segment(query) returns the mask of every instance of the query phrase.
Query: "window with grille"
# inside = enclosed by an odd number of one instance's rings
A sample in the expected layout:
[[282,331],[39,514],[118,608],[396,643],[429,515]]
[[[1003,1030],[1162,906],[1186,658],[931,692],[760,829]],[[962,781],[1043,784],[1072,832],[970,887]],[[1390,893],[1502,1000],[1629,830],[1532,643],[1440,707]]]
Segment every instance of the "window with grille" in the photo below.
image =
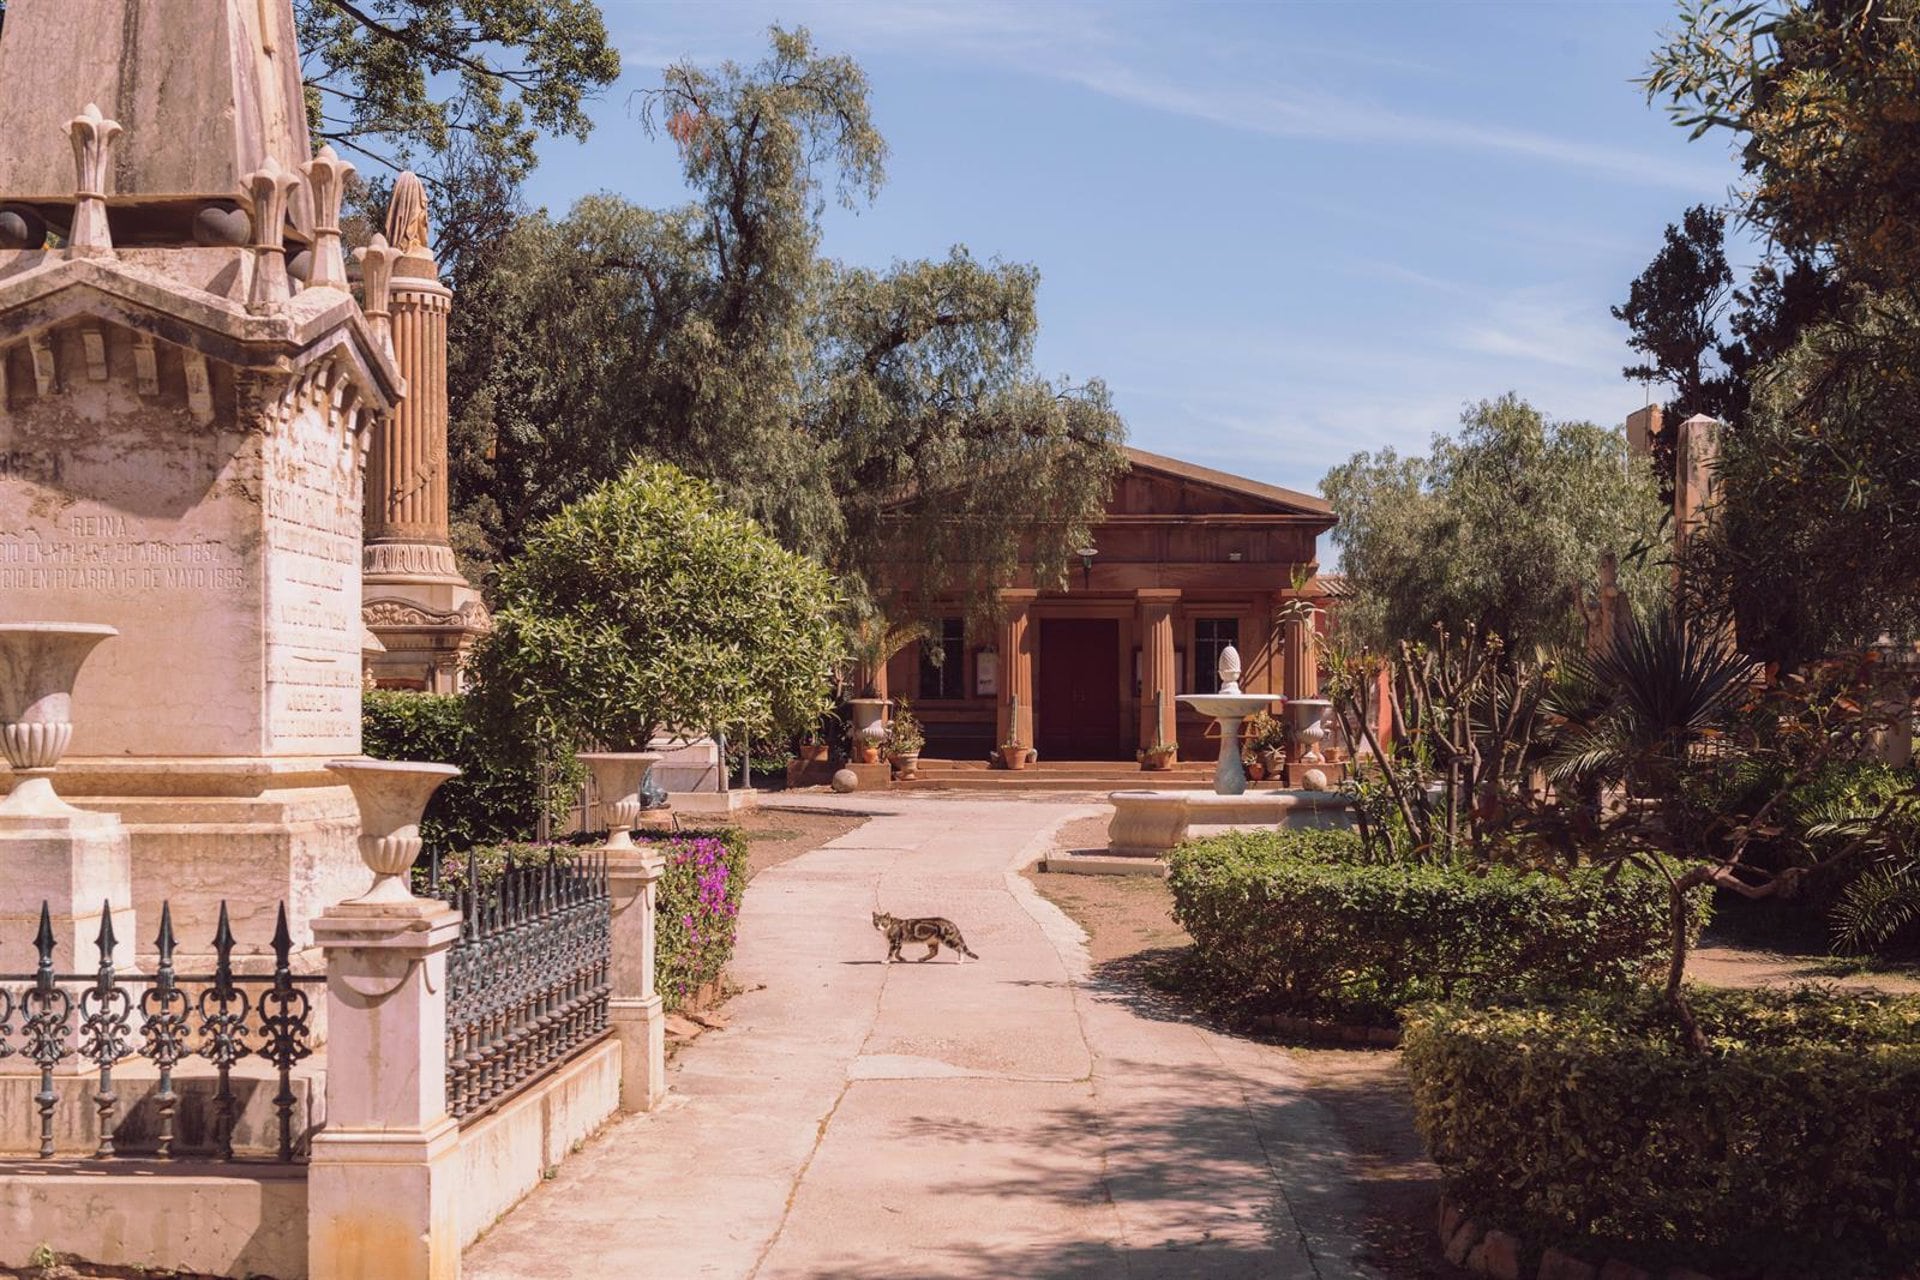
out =
[[943,618],[936,634],[921,642],[919,697],[923,699],[955,699],[965,697],[965,631],[963,618]]
[[1195,620],[1194,665],[1194,686],[1199,693],[1217,693],[1219,689],[1218,664],[1221,653],[1228,647],[1238,645],[1238,618],[1199,618]]

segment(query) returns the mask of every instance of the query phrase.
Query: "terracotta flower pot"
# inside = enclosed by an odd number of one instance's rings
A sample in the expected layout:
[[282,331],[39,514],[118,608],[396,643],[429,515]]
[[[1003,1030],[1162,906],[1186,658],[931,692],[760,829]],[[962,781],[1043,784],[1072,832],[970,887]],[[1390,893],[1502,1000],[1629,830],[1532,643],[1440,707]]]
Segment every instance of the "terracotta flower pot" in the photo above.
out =
[[1010,770],[1021,770],[1027,768],[1028,758],[1028,750],[1025,746],[1009,745],[1004,745],[999,748],[999,753],[1004,767]]
[[1177,754],[1174,750],[1159,751],[1147,750],[1141,754],[1141,764],[1144,771],[1169,771]]
[[858,764],[869,765],[878,763],[880,759],[880,747],[875,744],[862,744],[854,746],[854,758]]

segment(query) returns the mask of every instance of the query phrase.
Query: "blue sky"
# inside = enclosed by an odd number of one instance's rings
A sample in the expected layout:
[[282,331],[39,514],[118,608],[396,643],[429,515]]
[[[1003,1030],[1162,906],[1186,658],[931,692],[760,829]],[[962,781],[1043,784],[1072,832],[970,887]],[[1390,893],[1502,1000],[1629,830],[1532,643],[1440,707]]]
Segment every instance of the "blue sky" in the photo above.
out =
[[605,189],[656,207],[686,198],[669,142],[646,137],[627,101],[674,59],[757,61],[770,23],[809,26],[823,50],[853,54],[871,76],[873,118],[892,148],[887,185],[873,206],[829,215],[825,252],[872,267],[965,244],[978,255],[1035,263],[1041,271],[1039,365],[1043,374],[1106,378],[1138,446],[1309,491],[1331,465],[1364,448],[1421,449],[1472,401],[1515,389],[1552,416],[1617,423],[1646,397],[1618,374],[1631,357],[1609,312],[1687,204],[1722,201],[1737,173],[1723,144],[1688,141],[1633,83],[1675,9],[1669,3],[1612,2],[1012,3],[601,0],[627,71],[593,111],[599,124],[589,142],[549,141],[528,194],[557,213],[582,194]]

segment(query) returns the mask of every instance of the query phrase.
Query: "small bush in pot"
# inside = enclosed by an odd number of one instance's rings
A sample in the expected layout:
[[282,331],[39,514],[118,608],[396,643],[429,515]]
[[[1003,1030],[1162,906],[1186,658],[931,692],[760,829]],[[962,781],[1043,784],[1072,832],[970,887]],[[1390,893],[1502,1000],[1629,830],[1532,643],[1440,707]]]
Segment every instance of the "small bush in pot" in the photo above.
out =
[[924,730],[912,711],[907,699],[901,698],[888,728],[887,753],[901,776],[910,777],[914,774],[919,755],[925,744]]

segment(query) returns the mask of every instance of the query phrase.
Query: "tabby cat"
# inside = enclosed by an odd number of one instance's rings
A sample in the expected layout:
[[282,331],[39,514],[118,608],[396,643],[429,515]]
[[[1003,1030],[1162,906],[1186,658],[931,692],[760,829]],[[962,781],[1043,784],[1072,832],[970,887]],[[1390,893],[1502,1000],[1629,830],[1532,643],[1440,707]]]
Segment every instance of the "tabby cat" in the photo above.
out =
[[954,950],[958,961],[964,963],[962,956],[980,959],[966,944],[957,926],[944,917],[897,918],[884,912],[874,912],[871,917],[874,927],[886,934],[889,946],[886,963],[899,959],[902,946],[908,942],[924,944],[929,950],[915,962],[924,962],[933,958],[938,952],[942,943]]

